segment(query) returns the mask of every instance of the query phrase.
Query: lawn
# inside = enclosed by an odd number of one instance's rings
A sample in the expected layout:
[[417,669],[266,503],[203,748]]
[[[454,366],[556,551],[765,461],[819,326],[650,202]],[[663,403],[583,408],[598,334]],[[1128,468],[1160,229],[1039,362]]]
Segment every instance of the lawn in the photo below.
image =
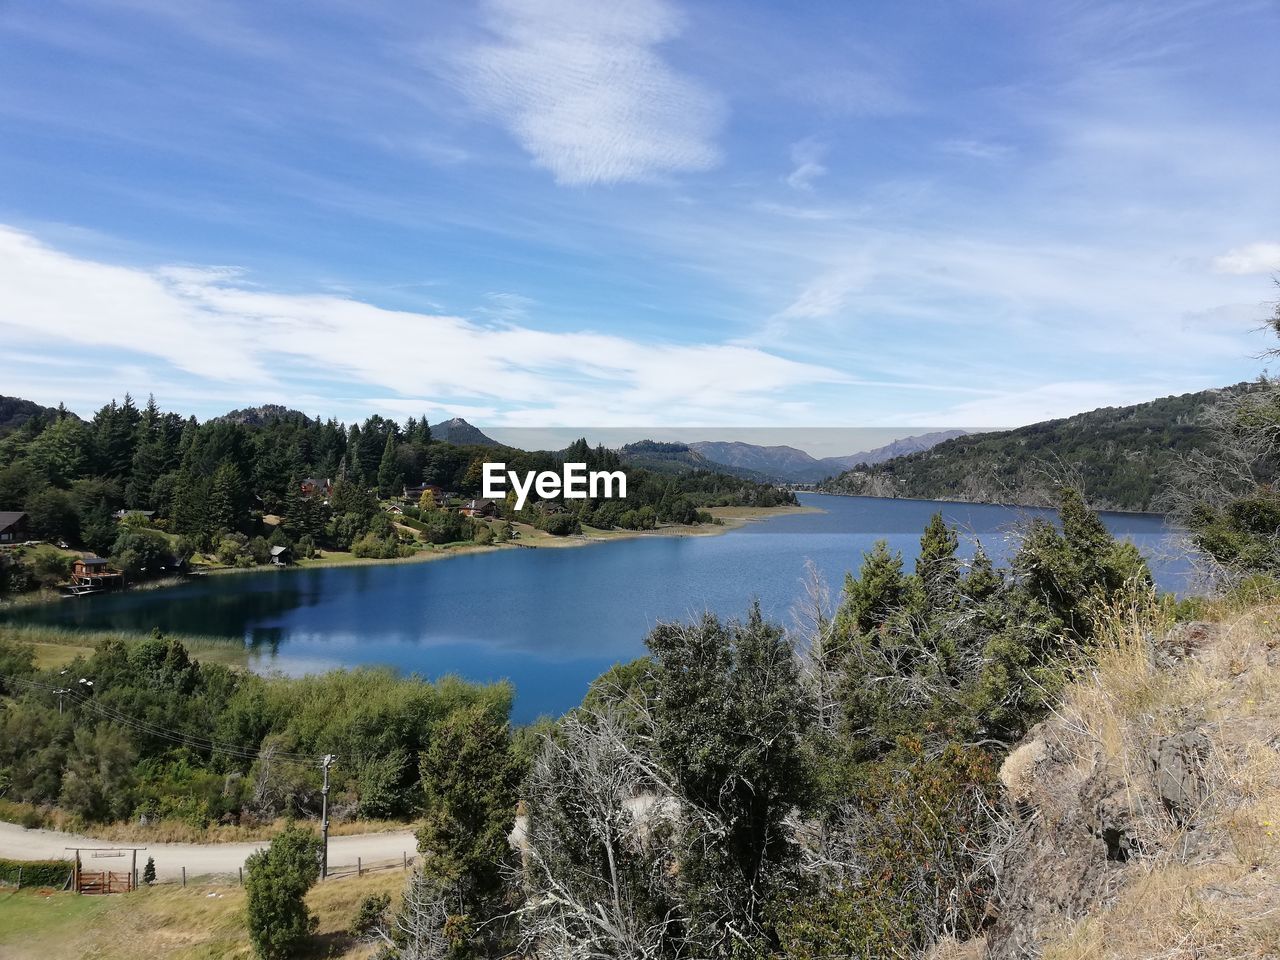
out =
[[[66,893],[42,894],[37,891],[0,892],[0,955],[7,960],[137,960],[140,956],[152,960],[218,960],[253,957],[243,920],[244,900],[242,887],[219,885],[165,885],[128,894],[91,897]],[[368,947],[352,941],[346,932],[362,898],[373,893],[391,893],[394,902],[407,877],[399,869],[327,881],[309,892],[308,904],[321,920],[310,950],[303,957],[326,957],[362,960],[371,952]]]

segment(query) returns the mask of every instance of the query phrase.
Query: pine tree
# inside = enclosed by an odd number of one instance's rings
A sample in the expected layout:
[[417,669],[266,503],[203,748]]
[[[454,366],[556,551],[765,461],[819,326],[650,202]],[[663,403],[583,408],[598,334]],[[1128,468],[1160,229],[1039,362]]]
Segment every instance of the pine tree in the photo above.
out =
[[225,461],[214,473],[208,500],[208,525],[211,531],[238,530],[243,524],[244,480],[237,465]]
[[513,752],[509,727],[505,718],[496,714],[491,707],[478,704],[455,711],[441,724],[422,757],[421,778],[427,801],[423,824],[417,834],[425,873],[441,888],[451,891],[459,910],[451,924],[460,931],[454,942],[472,940],[470,933],[493,916],[494,902],[503,889],[502,868],[510,853],[507,837],[514,824],[522,766]]
[[142,875],[142,882],[149,886],[155,884],[157,877],[154,857],[148,857]]
[[378,487],[380,496],[386,499],[395,495],[403,488],[403,479],[396,453],[397,446],[394,434],[389,431],[384,446],[378,469]]
[[927,526],[921,540],[921,552],[916,562],[915,570],[930,601],[937,602],[947,596],[959,573],[959,564],[957,560],[958,536],[944,521],[941,512],[935,512]]
[[907,581],[902,572],[903,562],[900,553],[891,553],[885,540],[877,540],[869,554],[865,554],[859,576],[846,575],[842,602],[836,617],[837,633],[846,633],[851,630],[862,633],[868,632],[885,623],[903,604],[907,595]]

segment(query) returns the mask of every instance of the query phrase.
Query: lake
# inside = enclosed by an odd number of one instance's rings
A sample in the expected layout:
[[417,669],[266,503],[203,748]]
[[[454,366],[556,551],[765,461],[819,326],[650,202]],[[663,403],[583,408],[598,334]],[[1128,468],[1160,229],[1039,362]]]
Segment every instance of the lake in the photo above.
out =
[[[354,566],[206,577],[170,588],[73,599],[8,612],[7,621],[75,627],[219,635],[245,644],[252,669],[298,674],[361,664],[384,664],[432,678],[451,673],[476,681],[511,680],[516,687],[515,721],[526,722],[542,714],[559,714],[579,703],[591,680],[615,663],[642,655],[644,636],[658,619],[687,618],[708,609],[723,615],[742,615],[752,598],[759,598],[766,615],[787,624],[803,589],[806,560],[813,560],[837,596],[845,571],[859,567],[863,553],[882,537],[910,562],[918,552],[920,533],[935,510],[962,531],[962,556],[971,556],[975,536],[998,563],[1009,555],[1011,534],[1020,520],[1052,511],[979,505],[801,494],[801,502],[824,512],[772,517],[717,536],[674,537],[650,536],[574,548],[516,549],[458,556],[434,562]],[[1182,592],[1190,585],[1191,567],[1160,516],[1103,514],[1108,529],[1143,549],[1162,588]]]

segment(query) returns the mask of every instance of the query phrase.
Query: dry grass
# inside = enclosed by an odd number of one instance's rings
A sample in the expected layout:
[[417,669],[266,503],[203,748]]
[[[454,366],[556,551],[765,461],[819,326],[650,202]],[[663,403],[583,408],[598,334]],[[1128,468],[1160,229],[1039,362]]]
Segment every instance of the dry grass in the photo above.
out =
[[[240,887],[192,885],[186,888],[168,886],[142,890],[133,894],[91,898],[67,894],[45,895],[25,892],[0,901],[0,931],[5,909],[23,910],[41,918],[40,926],[11,934],[0,942],[0,955],[9,960],[132,960],[142,957],[164,960],[224,960],[253,957],[243,920],[244,896]],[[363,960],[371,953],[368,947],[353,942],[345,933],[362,899],[369,894],[387,892],[395,899],[406,879],[401,871],[390,871],[324,882],[311,891],[306,900],[321,922],[306,957],[327,957]]]
[[[1098,650],[1097,669],[1068,690],[1056,726],[1060,744],[1072,752],[1081,781],[1104,764],[1122,778],[1133,822],[1147,846],[1145,854],[1130,864],[1120,893],[1099,911],[1070,925],[1044,952],[1045,960],[1240,958],[1280,957],[1280,712],[1280,610],[1271,606],[1244,606],[1223,601],[1215,611],[1222,631],[1187,659],[1168,665],[1158,641],[1167,631],[1158,608],[1117,610]],[[1208,796],[1181,826],[1165,810],[1157,792],[1151,757],[1161,738],[1194,728],[1207,736],[1212,746],[1203,774]]]

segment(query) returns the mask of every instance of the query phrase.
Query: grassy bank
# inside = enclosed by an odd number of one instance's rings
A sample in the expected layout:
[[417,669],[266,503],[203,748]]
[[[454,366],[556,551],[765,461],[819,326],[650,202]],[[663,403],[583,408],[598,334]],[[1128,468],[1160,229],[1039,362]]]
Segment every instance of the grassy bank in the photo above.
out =
[[[192,885],[185,888],[169,884],[128,894],[94,897],[36,891],[0,892],[0,954],[8,960],[78,960],[87,956],[99,960],[133,960],[138,957],[178,960],[245,958],[253,956],[244,921],[245,902],[242,887]],[[398,869],[330,880],[318,885],[306,896],[309,907],[319,918],[318,929],[303,957],[356,959],[370,956],[371,949],[352,940],[347,931],[363,897],[386,892],[395,898],[403,887],[405,874]]]
[[[0,640],[8,640],[30,645],[35,651],[37,666],[43,669],[58,668],[74,660],[78,656],[87,656],[101,643],[114,639],[131,643],[147,635],[135,632],[106,630],[83,630],[67,627],[31,624],[0,624]],[[247,663],[244,644],[238,639],[212,635],[182,634],[173,637],[180,640],[195,659],[243,669]]]

